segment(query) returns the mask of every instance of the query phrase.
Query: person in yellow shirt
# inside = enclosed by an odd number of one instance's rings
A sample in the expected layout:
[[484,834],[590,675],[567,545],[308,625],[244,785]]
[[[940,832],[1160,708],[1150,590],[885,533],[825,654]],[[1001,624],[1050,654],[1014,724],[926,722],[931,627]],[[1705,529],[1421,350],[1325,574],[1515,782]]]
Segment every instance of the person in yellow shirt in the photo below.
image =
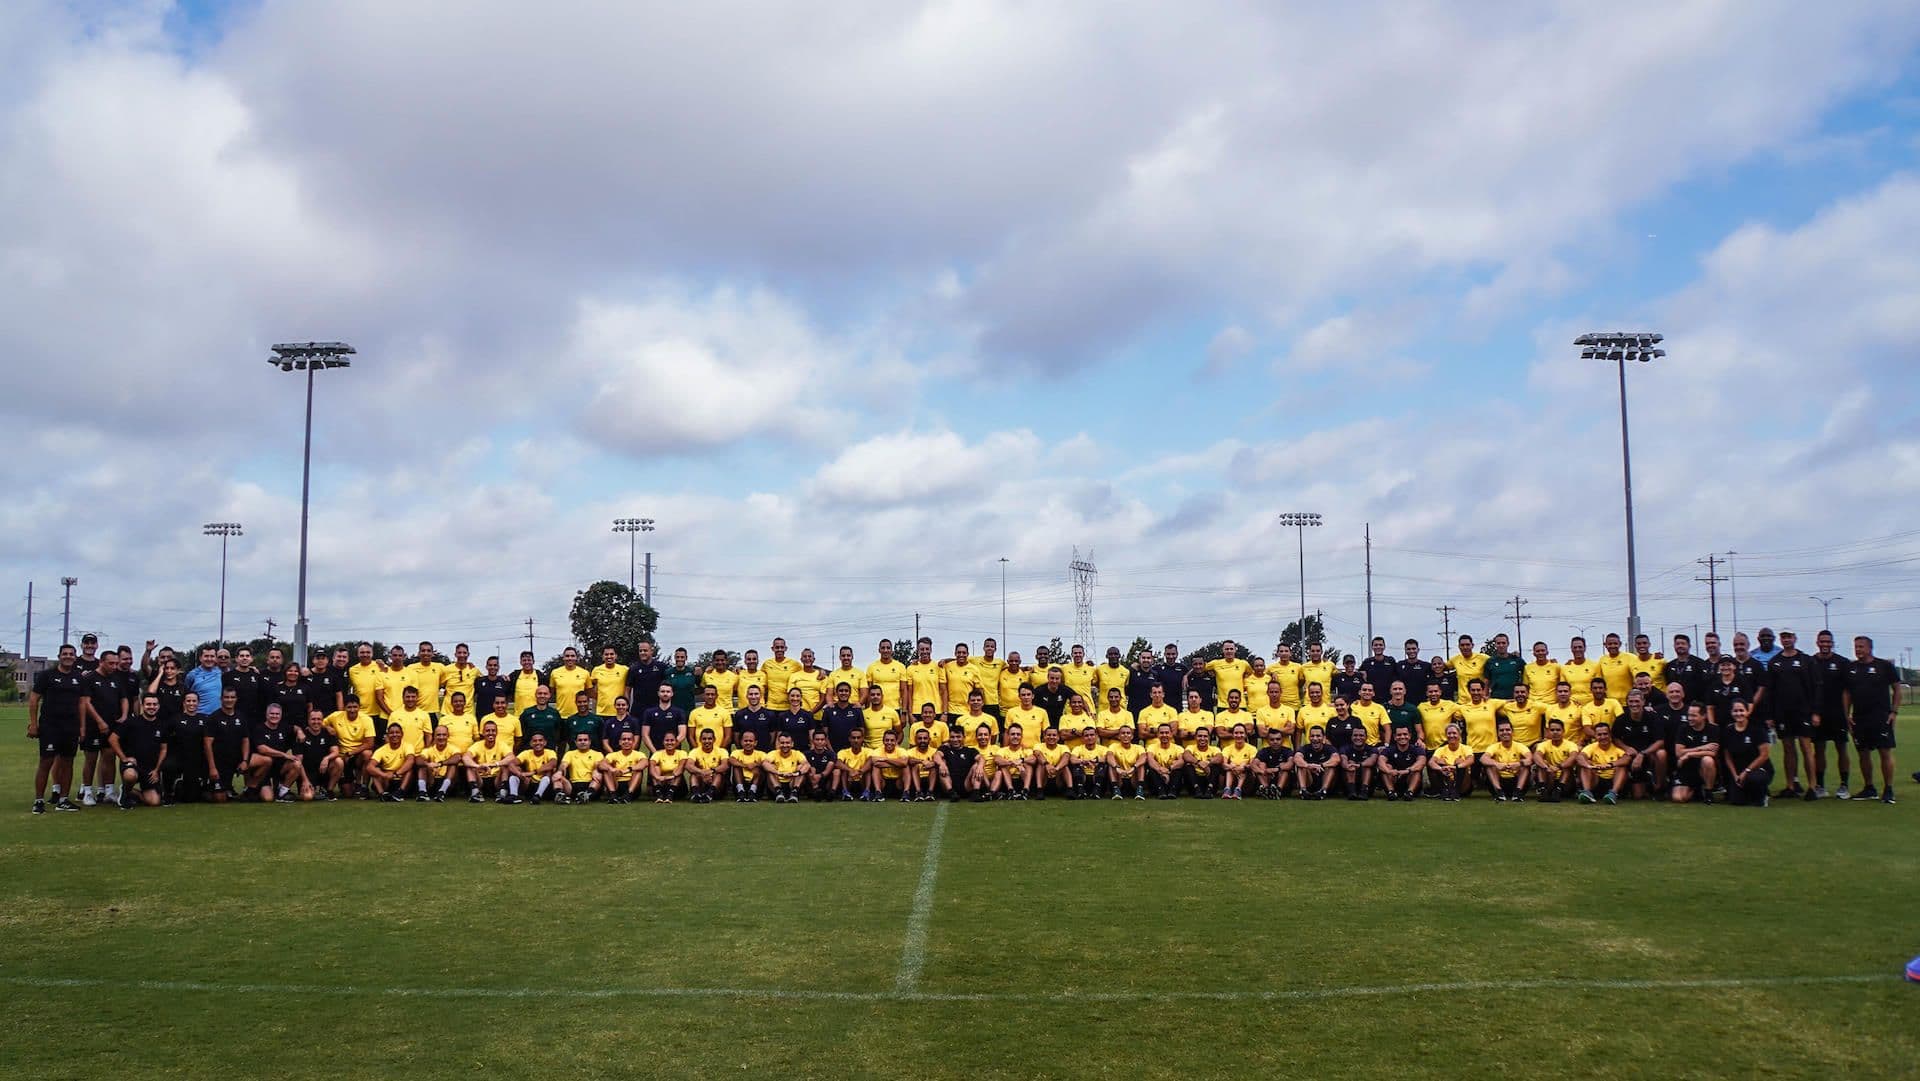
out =
[[1577,800],[1584,805],[1596,802],[1594,791],[1597,785],[1605,790],[1599,799],[1610,805],[1618,804],[1621,793],[1628,781],[1630,772],[1623,761],[1628,757],[1628,750],[1612,741],[1610,723],[1603,720],[1590,726],[1593,741],[1578,752],[1575,759],[1580,775],[1580,788]]
[[1071,648],[1071,662],[1061,666],[1063,681],[1069,690],[1082,696],[1090,705],[1096,701],[1093,690],[1097,667],[1086,662],[1084,646],[1077,644]]
[[711,728],[699,731],[697,747],[688,754],[684,767],[686,783],[690,793],[690,802],[696,804],[711,804],[715,796],[725,794],[731,760],[725,745],[717,745]]
[[608,646],[601,650],[602,663],[591,670],[589,681],[596,715],[606,717],[613,716],[615,699],[625,695],[630,667],[618,662],[618,653],[614,647]]
[[1307,702],[1296,710],[1295,739],[1304,738],[1314,726],[1327,730],[1337,716],[1336,708],[1327,700],[1325,690],[1319,682],[1309,682],[1305,688]]
[[1476,755],[1482,754],[1496,742],[1499,704],[1487,698],[1486,681],[1477,677],[1468,682],[1468,700],[1457,704],[1455,709],[1465,727],[1465,742]]
[[1141,709],[1136,719],[1138,742],[1144,752],[1146,746],[1157,738],[1157,732],[1162,725],[1177,726],[1179,709],[1165,700],[1164,686],[1157,680],[1149,689],[1149,704]]
[[[937,715],[932,703],[923,703],[918,718],[907,728],[906,739],[909,747],[917,745],[919,733],[927,733],[929,745],[937,756],[940,747],[945,746],[948,741],[949,725]],[[979,720],[989,720],[983,709]]]
[[1195,735],[1193,747],[1187,748],[1188,782],[1193,799],[1217,799],[1221,780],[1221,758],[1219,746],[1213,742],[1213,729],[1201,729]]
[[1491,794],[1496,802],[1524,802],[1533,754],[1529,748],[1515,740],[1513,723],[1503,718],[1497,722],[1496,741],[1480,756]]
[[[788,676],[787,691],[799,690],[801,694],[800,709],[818,718],[825,692],[824,673],[813,664],[813,652],[809,649],[802,651],[800,666]],[[777,702],[788,702],[791,698],[783,697],[772,701]],[[769,680],[773,678],[770,673]]]
[[1116,742],[1106,749],[1105,760],[1107,784],[1115,800],[1130,797],[1136,800],[1145,800],[1144,776],[1146,768],[1144,748],[1134,741],[1132,729],[1121,729]]
[[346,674],[354,696],[358,698],[364,711],[373,719],[380,719],[381,714],[379,692],[385,688],[386,667],[376,659],[371,644],[362,642],[356,648],[357,661],[348,668]]
[[1205,669],[1214,676],[1216,683],[1216,701],[1227,702],[1231,692],[1240,691],[1242,703],[1246,701],[1246,680],[1251,671],[1251,665],[1243,658],[1239,657],[1237,643],[1230,639],[1222,642],[1222,657],[1205,662]]
[[1216,750],[1223,746],[1226,735],[1235,724],[1244,724],[1250,727],[1255,723],[1253,714],[1244,708],[1240,691],[1227,691],[1223,696],[1224,708],[1215,711],[1212,727],[1216,736]]
[[1662,655],[1651,651],[1651,643],[1648,635],[1640,634],[1634,638],[1634,653],[1629,659],[1628,664],[1637,686],[1638,677],[1644,675],[1648,677],[1648,685],[1656,693],[1661,692],[1666,685],[1666,661]]
[[1386,735],[1389,719],[1386,707],[1376,700],[1374,684],[1362,682],[1357,700],[1350,707],[1351,715],[1360,722],[1366,731],[1369,744],[1380,747],[1387,743]]
[[1488,655],[1475,651],[1473,638],[1468,635],[1460,635],[1457,643],[1459,652],[1447,660],[1447,667],[1454,677],[1456,684],[1456,702],[1465,703],[1469,700],[1469,681],[1483,678],[1488,660]]
[[465,693],[461,691],[453,691],[448,694],[448,710],[440,717],[440,727],[445,728],[448,734],[448,743],[456,755],[464,753],[465,749],[478,737],[480,729],[479,719],[467,711],[468,703]]
[[849,737],[849,746],[836,752],[833,782],[841,802],[873,802],[873,753],[865,744],[863,729],[853,729]]
[[983,762],[990,754],[995,763],[995,770],[989,791],[995,798],[1025,801],[1033,779],[1034,751],[1024,742],[1025,730],[1019,724],[1009,724],[1004,733],[1002,747],[981,750]]
[[1530,689],[1523,682],[1513,688],[1514,698],[1508,702],[1496,702],[1501,716],[1513,724],[1515,742],[1529,748],[1543,737],[1545,709],[1532,703]]
[[[1065,795],[1069,798],[1078,798],[1069,749],[1060,744],[1061,729],[1047,729],[1042,734],[1042,742],[1035,751],[1032,762],[1033,780],[1032,787],[1034,800],[1044,800],[1050,791]],[[1081,733],[1091,730],[1091,725],[1081,725],[1077,731]]]
[[[912,683],[912,688],[920,695],[911,703],[907,703],[905,697],[909,689],[909,668],[895,656],[892,641],[883,638],[877,643],[878,659],[865,669],[863,681],[855,686],[862,688],[871,685],[881,686],[884,706],[897,710],[904,708],[916,714],[920,701],[932,701],[939,705],[936,679],[930,677]],[[916,645],[919,663],[931,664],[931,639],[922,637]]]
[[589,671],[579,665],[579,652],[569,645],[562,653],[562,664],[550,672],[547,678],[554,706],[564,719],[572,717],[577,711],[576,696],[587,689],[590,678]]
[[452,693],[463,694],[471,707],[475,703],[474,692],[481,670],[470,662],[471,650],[467,643],[458,643],[455,648],[453,664],[442,666],[441,683],[443,691],[450,701]]
[[[822,681],[822,698],[815,711],[825,708],[825,703],[831,703],[842,685],[846,685],[851,699],[858,701],[864,700],[865,688],[871,684],[881,685],[884,693],[886,683],[869,678],[866,671],[853,667],[853,652],[851,647],[843,646],[838,649],[838,667],[826,674]],[[891,657],[891,644],[883,641],[883,660]]]
[[1336,665],[1325,659],[1322,644],[1312,642],[1308,647],[1308,661],[1301,665],[1301,675],[1302,693],[1308,695],[1308,700],[1312,701],[1308,688],[1316,685],[1320,688],[1322,700],[1330,703],[1332,694],[1332,681],[1337,669]]
[[705,689],[712,688],[714,692],[714,704],[730,713],[737,707],[736,691],[739,681],[739,672],[733,668],[730,657],[724,649],[714,649],[700,671],[700,686],[704,694]]
[[997,715],[1004,717],[1005,713],[1020,704],[1019,692],[1022,687],[1030,687],[1029,672],[1020,665],[1020,655],[1017,651],[1009,653],[1005,667],[998,675]]
[[1069,698],[1066,711],[1062,714],[1057,727],[1040,730],[1038,734],[1039,743],[1044,744],[1046,732],[1058,731],[1064,739],[1077,740],[1087,728],[1098,728],[1094,714],[1090,711],[1088,702],[1076,694]]
[[508,688],[512,700],[511,711],[516,717],[525,710],[535,706],[537,689],[547,685],[547,679],[535,666],[535,657],[531,651],[522,651],[519,658],[520,668],[508,678]]
[[1222,774],[1221,799],[1241,801],[1246,777],[1257,755],[1257,749],[1248,742],[1248,724],[1236,722],[1228,729],[1229,739],[1219,750],[1219,761]]
[[1125,708],[1122,688],[1109,688],[1106,692],[1107,700],[1093,721],[1099,741],[1104,748],[1118,742],[1120,730],[1133,731],[1136,722],[1133,714]]
[[442,707],[442,693],[447,666],[438,661],[434,646],[429,640],[418,643],[418,652],[413,663],[406,665],[402,671],[403,686],[412,686],[420,692],[420,707],[431,713],[438,713]]
[[647,771],[656,804],[671,804],[685,787],[685,777],[689,754],[680,747],[677,734],[667,733],[664,737],[663,746],[649,756]]
[[951,720],[965,712],[965,707],[969,694],[978,691],[984,695],[985,685],[983,681],[984,671],[972,663],[966,643],[955,643],[953,659],[941,662],[942,685],[941,692],[945,712]]
[[1174,741],[1172,724],[1162,723],[1156,731],[1154,741],[1147,746],[1145,760],[1146,770],[1144,775],[1148,789],[1157,799],[1170,800],[1178,798],[1184,782],[1190,774],[1187,750]]
[[1434,749],[1429,757],[1429,764],[1433,785],[1446,802],[1455,802],[1471,794],[1476,756],[1463,742],[1464,728],[1459,722],[1447,724],[1444,743]]
[[1565,791],[1574,783],[1579,744],[1565,738],[1565,723],[1558,717],[1551,717],[1546,723],[1546,737],[1534,747],[1533,766],[1536,783],[1541,792],[1541,802],[1552,803],[1560,802]]
[[508,804],[520,804],[522,788],[532,790],[528,800],[535,805],[544,802],[553,787],[559,764],[559,756],[547,746],[544,734],[534,733],[530,739],[530,747],[507,761]]
[[1302,666],[1294,661],[1291,648],[1281,644],[1275,649],[1275,661],[1266,668],[1270,687],[1277,684],[1281,690],[1280,704],[1296,711],[1303,702],[1303,686],[1305,679]]
[[346,779],[357,781],[363,772],[376,743],[373,719],[362,711],[362,700],[355,694],[348,694],[345,699],[343,710],[329,715],[324,723],[338,741],[338,751],[344,763],[343,775]]
[[1243,703],[1251,710],[1257,710],[1269,701],[1268,687],[1273,682],[1272,677],[1266,668],[1264,658],[1257,655],[1247,657],[1250,668],[1245,680]]
[[1072,783],[1069,798],[1076,800],[1101,798],[1106,778],[1106,747],[1102,742],[1098,728],[1083,731],[1070,743],[1064,745]]
[[1544,642],[1535,641],[1532,646],[1532,661],[1526,665],[1523,671],[1523,680],[1533,700],[1542,704],[1552,701],[1555,688],[1563,678],[1560,665],[1549,658],[1548,648]]
[[1269,680],[1265,688],[1265,696],[1254,710],[1255,730],[1261,739],[1270,744],[1269,736],[1276,732],[1281,735],[1284,745],[1291,749],[1295,744],[1296,710],[1284,703],[1284,689],[1278,681]]
[[[868,687],[865,706],[862,711],[862,718],[865,729],[865,746],[871,749],[879,747],[885,734],[891,732],[898,736],[901,727],[900,714],[884,705],[884,693],[882,687]],[[935,704],[931,702],[923,702],[922,706]]]
[[907,802],[904,775],[910,763],[904,748],[899,744],[899,734],[897,730],[888,730],[883,736],[871,759],[872,781],[875,802],[885,802],[890,796],[902,802]]
[[[729,754],[729,770],[733,784],[735,803],[758,803],[763,765],[769,754],[758,747],[758,735],[751,730],[741,731],[739,738],[740,746]],[[776,652],[784,648],[784,640],[775,638]]]
[[[813,770],[806,756],[794,749],[791,733],[784,731],[775,734],[775,749],[760,765],[775,803],[791,803],[800,801],[802,789]],[[824,732],[816,731],[811,735],[817,745],[825,751],[826,739]]]
[[431,715],[419,705],[419,691],[411,686],[406,686],[402,692],[402,707],[390,713],[389,722],[400,726],[404,734],[404,744],[411,753],[415,753],[426,744],[434,726]]
[[400,802],[408,780],[415,767],[415,755],[404,743],[403,729],[397,723],[387,726],[385,741],[371,752],[365,773],[370,788],[377,797],[387,802]]
[[483,723],[481,738],[469,747],[459,760],[470,788],[469,803],[481,803],[490,790],[498,802],[509,803],[507,787],[504,782],[508,771],[507,763],[514,758],[513,746],[500,740],[497,726],[490,721]]
[[1561,677],[1572,688],[1572,699],[1575,704],[1584,706],[1592,703],[1591,690],[1592,680],[1599,675],[1599,665],[1586,657],[1587,643],[1583,636],[1575,636],[1570,641],[1570,660],[1561,663]]
[[1110,647],[1106,650],[1105,663],[1094,667],[1093,694],[1089,699],[1090,707],[1096,709],[1108,701],[1111,693],[1117,691],[1121,694],[1123,700],[1134,671],[1124,663],[1121,651],[1116,647]]
[[1583,707],[1572,701],[1570,684],[1563,680],[1556,687],[1550,704],[1544,709],[1545,727],[1550,730],[1555,722],[1559,723],[1566,739],[1577,748],[1581,743],[1584,730]]
[[443,725],[435,728],[427,744],[416,753],[413,780],[418,801],[443,802],[455,780],[456,765],[461,754],[450,745],[447,727]]
[[[1590,683],[1588,690],[1588,702],[1581,706],[1581,722],[1584,728],[1582,742],[1583,746],[1594,739],[1593,731],[1597,724],[1604,722],[1610,725],[1624,712],[1622,703],[1609,698],[1604,678],[1596,677]],[[1578,697],[1578,688],[1574,688],[1574,698]]]
[[[607,793],[607,802],[611,804],[627,804],[640,795],[648,767],[648,756],[638,748],[638,734],[631,731],[621,732],[618,748],[606,753],[598,767],[603,790]],[[677,741],[677,733],[669,733],[668,737]]]
[[916,714],[922,704],[932,702],[942,717],[959,710],[964,698],[950,704],[946,699],[945,662],[934,661],[931,655],[931,639],[923,639],[916,645],[916,655],[913,663],[905,667],[903,676],[902,701],[906,709]]
[[582,731],[575,738],[575,746],[562,757],[559,781],[560,799],[565,799],[576,806],[590,802],[596,792],[605,793],[599,767],[605,756],[593,748],[591,736]]
[[761,665],[758,650],[749,649],[743,654],[741,668],[736,671],[735,696],[736,708],[746,708],[749,704],[749,690],[756,687],[760,690],[762,703],[768,702],[769,683],[767,674]]
[[381,676],[381,681],[376,690],[379,713],[383,719],[390,717],[391,713],[401,708],[404,689],[409,685],[406,673],[408,662],[404,649],[396,645],[390,647],[386,664]]
[[1618,633],[1608,633],[1603,640],[1603,653],[1597,660],[1600,678],[1604,681],[1605,697],[1617,703],[1624,703],[1626,695],[1633,685],[1633,672],[1632,657],[1622,651],[1623,641]]
[[[972,657],[970,663],[978,669],[978,684],[983,693],[986,711],[991,715],[998,715],[1003,707],[1001,696],[1001,678],[1008,667],[1008,661],[998,655],[998,644],[995,638],[983,638],[981,653]],[[909,743],[902,747],[910,747]],[[936,753],[939,745],[935,745]]]
[[1442,686],[1436,682],[1429,682],[1426,688],[1426,700],[1418,704],[1416,708],[1420,716],[1422,743],[1429,750],[1435,750],[1445,744],[1447,726],[1461,720],[1457,703],[1444,699]]
[[[952,782],[938,746],[932,741],[932,726],[917,722],[910,730],[912,743],[905,752],[907,763],[904,800],[908,802],[934,802],[942,791],[952,794]],[[942,730],[947,727],[943,722],[939,722]]]
[[1200,691],[1188,691],[1186,708],[1177,718],[1179,741],[1182,746],[1190,749],[1196,740],[1198,733],[1203,730],[1210,730],[1214,724],[1214,714],[1202,707],[1202,697]]
[[[495,724],[500,742],[510,748],[518,746],[523,735],[520,714],[508,713],[508,701],[506,696],[501,696],[495,699],[492,713],[478,720],[482,730],[487,723]],[[536,695],[536,707],[545,707],[546,703],[543,697],[547,688],[541,687]],[[461,747],[463,753],[466,748]]]
[[716,746],[726,747],[731,739],[732,707],[721,706],[721,687],[712,683],[702,686],[702,703],[689,712],[687,720],[687,731],[689,739],[698,742],[703,738],[701,734],[709,732],[714,736]]
[[[771,644],[771,657],[761,666],[766,678],[765,701],[771,704],[785,703],[793,675],[803,668],[802,662],[787,656],[789,646],[783,637],[775,637]],[[811,667],[810,663],[804,666]]]
[[[1016,724],[1020,725],[1024,733],[1038,733],[1050,727],[1049,719],[1045,711],[1034,704],[1034,687],[1026,686],[1020,689],[1018,695],[1018,703],[1014,709],[1007,711],[1004,720],[1006,729]],[[962,727],[969,732],[975,732],[977,727],[966,727],[963,723]]]

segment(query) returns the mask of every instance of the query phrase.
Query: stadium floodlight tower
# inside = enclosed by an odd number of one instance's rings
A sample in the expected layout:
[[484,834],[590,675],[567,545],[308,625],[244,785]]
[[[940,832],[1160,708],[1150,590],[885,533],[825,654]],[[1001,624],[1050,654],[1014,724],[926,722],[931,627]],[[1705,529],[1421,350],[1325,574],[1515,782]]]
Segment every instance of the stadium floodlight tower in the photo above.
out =
[[[643,532],[652,532],[655,528],[655,521],[650,518],[615,518],[612,523],[612,532],[629,534],[630,546],[629,590],[635,593],[636,575],[637,535]],[[649,555],[648,595],[650,592],[651,562]],[[643,598],[650,605],[650,596]]]
[[224,645],[224,617],[225,611],[229,538],[243,536],[242,524],[235,522],[216,522],[203,525],[203,535],[221,537],[221,565],[218,628],[216,641],[217,645]]
[[1615,332],[1582,334],[1573,343],[1581,348],[1580,358],[1615,361],[1617,368],[1621,424],[1625,518],[1627,581],[1629,607],[1627,640],[1630,645],[1641,632],[1637,593],[1637,573],[1635,549],[1626,376],[1626,363],[1631,362],[1647,363],[1667,355],[1665,350],[1656,347],[1664,340],[1662,334],[1651,332]]
[[327,342],[283,343],[272,346],[269,363],[284,372],[303,371],[306,376],[306,391],[298,570],[297,611],[294,631],[293,658],[303,666],[308,662],[307,652],[308,620],[306,611],[310,486],[314,377],[317,371],[351,367],[349,357],[357,352],[345,342]]
[[1304,575],[1304,529],[1310,527],[1318,527],[1322,525],[1322,514],[1310,512],[1287,512],[1279,515],[1277,519],[1282,526],[1295,527],[1297,532],[1299,563],[1300,614],[1299,618],[1300,646],[1304,658],[1307,640],[1307,629],[1305,624]]

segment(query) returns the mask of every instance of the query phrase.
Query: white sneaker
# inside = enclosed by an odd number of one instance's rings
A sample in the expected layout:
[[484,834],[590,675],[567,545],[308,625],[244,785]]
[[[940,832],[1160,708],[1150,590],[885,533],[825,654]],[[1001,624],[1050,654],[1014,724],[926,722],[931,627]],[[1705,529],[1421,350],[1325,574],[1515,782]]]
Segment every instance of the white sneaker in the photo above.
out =
[[1851,794],[1848,787],[1844,783],[1834,792],[1834,798],[1843,801],[1851,800]]
[[81,802],[84,807],[93,807],[97,805],[94,793],[90,789],[83,792]]
[[1818,800],[1828,798],[1829,794],[1827,790],[1822,786],[1817,786],[1812,790]]

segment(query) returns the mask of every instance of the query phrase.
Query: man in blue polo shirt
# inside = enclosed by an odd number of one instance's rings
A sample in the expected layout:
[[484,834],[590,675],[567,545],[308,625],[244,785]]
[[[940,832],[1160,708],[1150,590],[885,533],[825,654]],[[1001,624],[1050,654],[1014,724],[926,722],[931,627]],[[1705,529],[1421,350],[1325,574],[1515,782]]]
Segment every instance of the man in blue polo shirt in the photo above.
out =
[[218,709],[226,674],[217,666],[215,650],[210,647],[203,647],[199,652],[199,664],[184,675],[186,690],[198,696],[197,713],[204,717]]

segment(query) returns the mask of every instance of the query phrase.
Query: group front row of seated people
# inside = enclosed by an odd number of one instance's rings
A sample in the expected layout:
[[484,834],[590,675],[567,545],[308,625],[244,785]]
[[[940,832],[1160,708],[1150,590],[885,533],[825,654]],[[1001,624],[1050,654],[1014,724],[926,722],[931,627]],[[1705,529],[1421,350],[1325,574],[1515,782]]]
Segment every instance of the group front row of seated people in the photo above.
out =
[[[1700,693],[1677,678],[1658,692],[1644,669],[1621,700],[1597,675],[1585,689],[1560,679],[1543,705],[1526,681],[1512,681],[1505,698],[1490,698],[1487,678],[1463,677],[1459,699],[1444,697],[1440,680],[1422,683],[1423,701],[1409,702],[1405,681],[1383,671],[1388,700],[1376,701],[1374,681],[1332,693],[1313,680],[1290,706],[1281,680],[1252,685],[1266,700],[1249,710],[1235,687],[1211,710],[1191,678],[1148,682],[1144,705],[1131,711],[1120,680],[1097,682],[1106,699],[1098,710],[1051,665],[1040,682],[1022,680],[1000,708],[988,707],[982,688],[955,681],[966,708],[947,713],[927,696],[906,725],[879,680],[832,680],[810,706],[801,686],[787,688],[784,712],[765,708],[759,684],[747,685],[742,706],[719,702],[718,680],[705,681],[691,710],[677,705],[682,688],[663,680],[652,687],[658,702],[637,716],[617,693],[607,713],[591,684],[573,693],[570,713],[558,709],[550,682],[528,681],[533,704],[515,711],[513,694],[493,693],[477,716],[461,690],[427,704],[412,683],[381,688],[377,714],[343,686],[334,711],[284,696],[268,699],[249,723],[233,680],[206,683],[220,705],[203,714],[197,692],[183,688],[170,710],[164,675],[133,695],[138,707],[112,723],[86,690],[120,678],[110,661],[83,679],[70,647],[62,647],[61,664],[37,681],[32,723],[55,722],[76,695],[81,724],[41,732],[43,784],[49,763],[71,762],[81,727],[120,768],[119,806],[198,800],[333,800],[344,794],[381,800],[543,802],[830,800],[1245,798],[1460,799],[1483,787],[1495,801],[1613,802],[1632,797],[1766,806],[1777,739],[1789,747],[1807,737],[1788,719],[1764,717],[1724,659],[1719,681]],[[1879,749],[1888,772],[1898,691],[1864,637],[1855,642],[1858,671],[1841,698],[1862,756]],[[1167,685],[1185,688],[1183,710],[1168,701]],[[56,810],[72,807],[55,788]]]

